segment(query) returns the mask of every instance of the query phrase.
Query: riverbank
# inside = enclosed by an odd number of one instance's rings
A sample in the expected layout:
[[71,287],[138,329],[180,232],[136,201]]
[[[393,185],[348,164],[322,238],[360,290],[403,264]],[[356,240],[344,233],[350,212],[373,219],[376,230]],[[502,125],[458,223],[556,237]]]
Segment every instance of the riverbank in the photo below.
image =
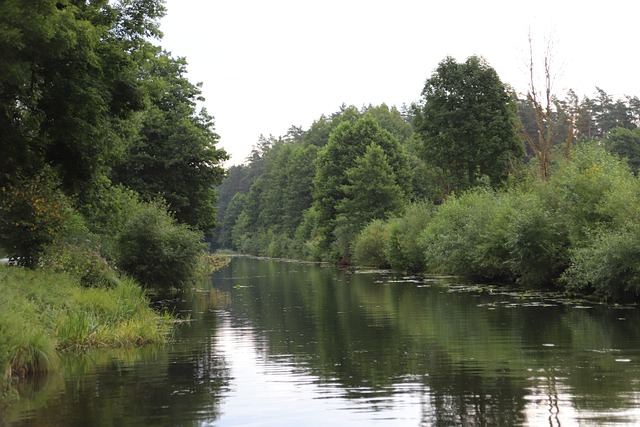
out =
[[124,278],[111,288],[87,288],[82,286],[76,278],[65,273],[0,266],[0,400],[11,399],[12,385],[22,377],[39,372],[56,371],[60,355],[67,351],[93,348],[138,346],[143,344],[164,343],[168,340],[173,322],[171,316],[154,312],[150,307],[144,290],[133,280]]

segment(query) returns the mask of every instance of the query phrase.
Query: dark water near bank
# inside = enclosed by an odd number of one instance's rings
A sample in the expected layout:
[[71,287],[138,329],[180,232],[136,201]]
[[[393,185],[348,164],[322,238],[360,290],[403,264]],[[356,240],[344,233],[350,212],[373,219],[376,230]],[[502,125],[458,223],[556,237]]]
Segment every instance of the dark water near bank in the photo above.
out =
[[99,352],[66,359],[63,371],[22,386],[23,399],[9,409],[0,410],[1,426],[136,426],[140,425],[175,426],[448,426],[461,425],[512,426],[591,426],[640,424],[640,317],[637,309],[592,306],[533,295],[520,296],[486,288],[465,286],[451,279],[419,279],[381,272],[340,272],[334,268],[286,262],[238,258],[214,276],[212,284],[187,301],[179,302],[178,309],[192,320],[180,325],[173,344],[164,347],[107,353]]

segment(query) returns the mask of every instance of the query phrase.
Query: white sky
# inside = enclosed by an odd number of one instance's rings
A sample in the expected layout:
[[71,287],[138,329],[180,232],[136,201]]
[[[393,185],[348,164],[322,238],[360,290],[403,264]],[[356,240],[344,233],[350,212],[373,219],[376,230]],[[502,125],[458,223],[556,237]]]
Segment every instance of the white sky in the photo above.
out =
[[640,96],[640,88],[637,20],[640,4],[630,0],[611,0],[598,2],[565,0],[508,1],[488,0],[386,0],[166,0],[168,12],[161,25],[164,37],[161,45],[175,56],[187,57],[190,81],[203,83],[204,106],[215,119],[215,130],[221,137],[220,145],[233,156],[227,165],[242,163],[261,134],[281,136],[293,125],[306,129],[323,114],[335,113],[343,103],[356,106],[385,104],[399,106],[419,100],[424,83],[445,56],[451,55],[461,62],[471,55],[482,55],[498,73],[502,80],[521,92],[527,89],[528,33],[530,28],[541,58],[545,38],[554,40],[556,82],[555,91],[561,94],[571,87],[580,95],[594,95],[596,86],[617,97],[625,94]]

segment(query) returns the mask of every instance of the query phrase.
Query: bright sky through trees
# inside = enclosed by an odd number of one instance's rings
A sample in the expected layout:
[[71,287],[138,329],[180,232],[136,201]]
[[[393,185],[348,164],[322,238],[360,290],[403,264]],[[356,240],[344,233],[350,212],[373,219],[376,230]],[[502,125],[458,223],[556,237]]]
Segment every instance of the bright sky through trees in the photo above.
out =
[[541,63],[545,37],[553,39],[557,79],[554,90],[562,95],[570,87],[580,95],[594,96],[596,86],[615,96],[640,95],[640,80],[637,76],[638,59],[635,51],[638,4],[622,0],[594,3],[566,0],[526,2],[460,0],[445,2],[406,0],[387,1],[371,0],[275,0],[269,1],[167,0],[168,13],[160,26],[165,35],[162,45],[175,55],[187,57],[190,80],[204,83],[205,106],[215,118],[216,130],[221,136],[220,145],[232,155],[231,164],[242,163],[261,134],[284,135],[291,124],[306,128],[322,114],[332,114],[343,103],[358,106],[385,103],[399,107],[418,100],[425,81],[448,54],[461,61],[472,55],[482,55],[498,73],[502,81],[523,92],[527,89],[528,33],[530,29]]

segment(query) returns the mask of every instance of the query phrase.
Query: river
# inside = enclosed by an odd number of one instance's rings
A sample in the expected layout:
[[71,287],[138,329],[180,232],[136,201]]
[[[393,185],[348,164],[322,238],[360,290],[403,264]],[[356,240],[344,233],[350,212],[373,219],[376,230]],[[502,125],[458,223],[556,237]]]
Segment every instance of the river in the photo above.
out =
[[62,371],[29,381],[20,387],[21,400],[0,412],[1,426],[307,426],[574,426],[636,425],[640,423],[640,317],[636,308],[599,306],[534,293],[520,294],[497,287],[469,285],[453,278],[406,277],[396,273],[366,270],[341,271],[333,267],[292,262],[233,257],[231,264],[214,274],[211,281],[189,297],[173,302],[175,312],[185,321],[179,324],[171,345],[123,351],[98,351],[64,358]]

